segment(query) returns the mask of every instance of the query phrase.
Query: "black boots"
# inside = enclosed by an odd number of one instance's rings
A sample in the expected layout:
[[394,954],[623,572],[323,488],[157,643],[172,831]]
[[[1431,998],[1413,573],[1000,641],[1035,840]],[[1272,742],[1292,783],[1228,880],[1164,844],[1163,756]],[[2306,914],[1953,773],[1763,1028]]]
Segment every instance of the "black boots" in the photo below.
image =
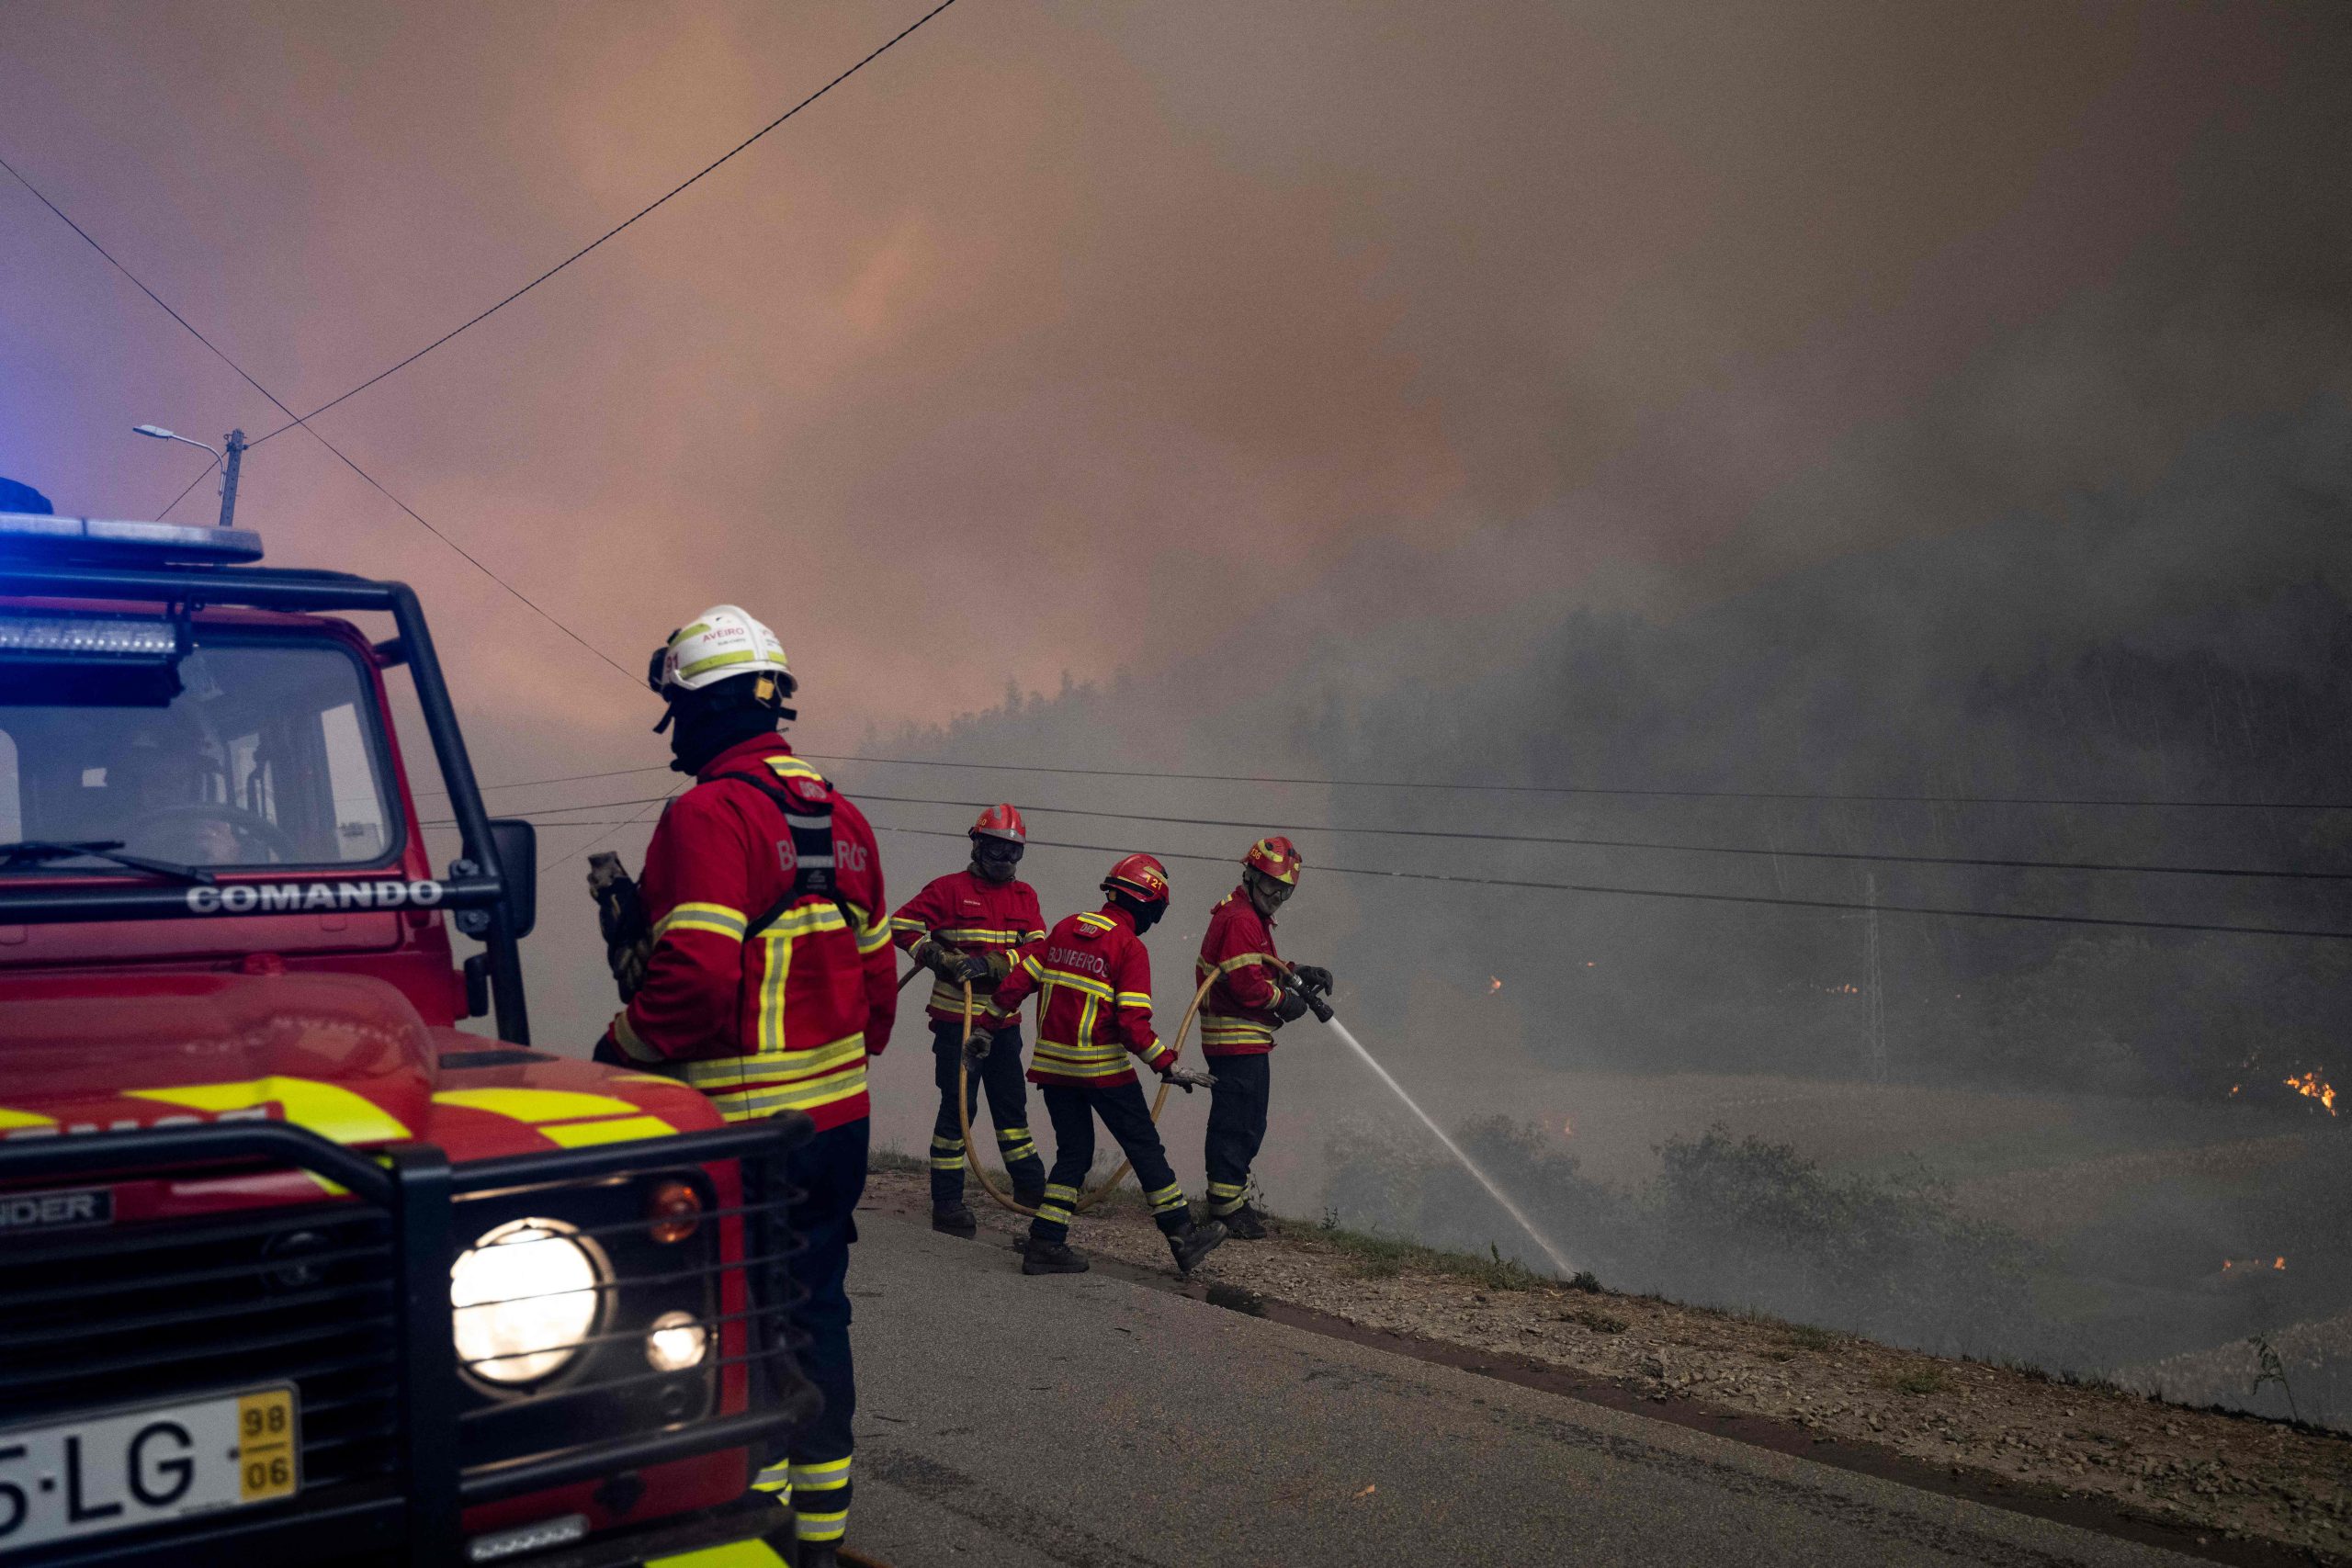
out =
[[943,1202],[934,1201],[932,1216],[932,1224],[934,1231],[965,1238],[972,1238],[977,1233],[977,1220],[971,1210],[959,1198]]
[[1066,1244],[1050,1242],[1033,1236],[1026,1243],[1023,1265],[1023,1275],[1067,1274],[1087,1271],[1090,1266],[1086,1259],[1074,1252]]
[[1218,1216],[1231,1240],[1256,1241],[1266,1239],[1268,1234],[1262,1216],[1246,1202],[1227,1215]]
[[1182,1229],[1167,1234],[1172,1255],[1180,1273],[1188,1275],[1202,1258],[1227,1239],[1228,1230],[1223,1222],[1212,1220],[1203,1224],[1187,1224]]
[[839,1561],[836,1543],[825,1542],[797,1542],[797,1560],[798,1568],[838,1568]]

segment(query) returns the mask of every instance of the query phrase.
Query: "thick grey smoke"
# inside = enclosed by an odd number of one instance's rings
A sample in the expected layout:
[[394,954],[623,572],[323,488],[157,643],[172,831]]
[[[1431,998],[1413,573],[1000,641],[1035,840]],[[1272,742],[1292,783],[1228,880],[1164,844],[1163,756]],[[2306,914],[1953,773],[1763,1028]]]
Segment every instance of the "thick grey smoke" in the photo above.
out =
[[[1466,783],[1957,797],[1947,804],[1401,791],[872,770],[872,792],[1015,794],[1046,839],[1228,860],[1256,831],[1051,814],[1050,806],[1300,827],[1311,867],[1286,940],[1341,971],[1350,1021],[1604,1281],[2073,1371],[2111,1371],[2340,1315],[2352,1302],[2348,1127],[2286,1080],[2343,1068],[2339,1021],[2352,999],[2352,941],[1868,913],[1877,904],[2352,931],[2346,883],[1881,863],[1381,838],[1375,827],[1579,835],[1746,847],[2199,867],[2352,870],[2352,811],[2270,808],[2346,800],[2352,742],[2352,410],[2327,399],[2207,432],[2154,485],[1831,560],[1679,617],[1582,609],[1544,625],[1390,625],[1313,648],[1277,679],[1252,682],[1241,660],[1200,660],[1175,679],[1016,700],[941,733],[876,739],[895,755]],[[1280,1053],[1277,1136],[1260,1174],[1279,1208],[1511,1253],[1516,1228],[1306,1024]],[[1839,901],[1820,910],[1386,880],[1313,869],[1330,866]],[[1227,869],[1174,860],[1182,912],[1154,944],[1177,976]],[[1077,902],[1100,854],[1041,849],[1033,858],[1048,901]],[[2303,1414],[2352,1420],[2322,1394],[2345,1375],[2339,1346],[2306,1356]],[[2176,1367],[2164,1376],[2196,1397],[2249,1401],[2255,1391]],[[2213,806],[1966,805],[1983,796],[2221,803]],[[946,827],[947,807],[877,807],[899,827]]]

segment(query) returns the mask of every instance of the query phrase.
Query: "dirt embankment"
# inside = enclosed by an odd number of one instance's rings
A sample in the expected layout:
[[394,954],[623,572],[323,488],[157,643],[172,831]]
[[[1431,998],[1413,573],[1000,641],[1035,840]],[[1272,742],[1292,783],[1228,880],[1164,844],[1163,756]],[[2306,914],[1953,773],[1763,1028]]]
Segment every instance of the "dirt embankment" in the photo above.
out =
[[[2006,1490],[2103,1500],[2130,1513],[2211,1533],[2215,1541],[2252,1538],[2301,1550],[2323,1561],[2352,1562],[2352,1437],[2246,1416],[2183,1407],[2109,1386],[2057,1382],[2032,1371],[1929,1356],[1797,1325],[1555,1283],[1502,1264],[1281,1221],[1268,1242],[1227,1244],[1203,1264],[1195,1278],[1371,1329],[1547,1366],[1611,1385],[1641,1399],[1781,1424],[1834,1442],[1871,1446]],[[1115,1201],[1080,1219],[1072,1241],[1083,1251],[1157,1269],[1168,1266],[1167,1247],[1138,1207]],[[871,1201],[916,1217],[928,1212],[921,1176],[883,1170],[871,1179]],[[1025,1224],[972,1191],[984,1229],[1010,1236]]]

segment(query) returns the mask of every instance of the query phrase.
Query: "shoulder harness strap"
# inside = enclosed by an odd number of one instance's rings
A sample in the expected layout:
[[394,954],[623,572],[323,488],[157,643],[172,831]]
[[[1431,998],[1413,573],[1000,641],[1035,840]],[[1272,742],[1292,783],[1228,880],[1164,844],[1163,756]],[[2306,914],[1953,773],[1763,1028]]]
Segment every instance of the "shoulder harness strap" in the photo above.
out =
[[792,884],[786,893],[746,927],[745,941],[755,939],[776,922],[787,909],[808,897],[829,897],[841,911],[854,936],[858,919],[842,897],[837,885],[832,828],[832,793],[828,783],[812,770],[797,770],[790,775],[797,789],[780,784],[773,769],[764,769],[759,773],[731,772],[716,774],[711,782],[729,778],[748,784],[770,798],[786,818],[792,855]]

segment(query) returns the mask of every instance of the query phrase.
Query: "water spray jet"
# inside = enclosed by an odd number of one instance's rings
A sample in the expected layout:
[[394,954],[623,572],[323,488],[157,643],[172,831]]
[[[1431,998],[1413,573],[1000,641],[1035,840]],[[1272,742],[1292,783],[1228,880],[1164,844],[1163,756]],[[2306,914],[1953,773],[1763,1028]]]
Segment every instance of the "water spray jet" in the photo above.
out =
[[1282,976],[1283,988],[1302,1000],[1313,1013],[1348,1045],[1478,1183],[1503,1208],[1547,1258],[1561,1279],[1570,1278],[1577,1271],[1556,1247],[1540,1230],[1501,1187],[1442,1128],[1343,1023],[1337,1021],[1333,1010],[1315,990],[1299,983],[1295,976]]

